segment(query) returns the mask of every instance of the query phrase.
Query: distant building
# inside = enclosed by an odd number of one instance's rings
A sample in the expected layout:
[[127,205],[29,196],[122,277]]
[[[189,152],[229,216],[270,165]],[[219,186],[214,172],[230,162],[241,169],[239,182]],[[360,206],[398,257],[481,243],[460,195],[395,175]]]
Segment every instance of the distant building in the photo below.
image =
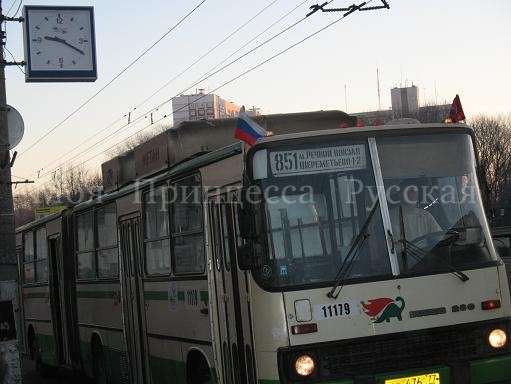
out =
[[[207,119],[231,118],[237,116],[241,107],[232,102],[223,99],[217,95],[213,94],[204,94],[204,89],[199,89],[198,93],[189,95],[182,95],[172,99],[173,119],[174,127],[184,121],[189,121]],[[251,110],[247,110],[247,114],[254,116],[259,114],[257,108],[253,107]]]
[[372,111],[368,112],[350,113],[357,117],[359,121],[368,125],[384,124],[394,119],[401,118],[414,118],[418,120],[422,123],[441,123],[449,114],[451,104],[419,106],[419,90],[417,86],[413,85],[411,87],[397,88],[391,89],[391,96],[392,108],[388,110]]

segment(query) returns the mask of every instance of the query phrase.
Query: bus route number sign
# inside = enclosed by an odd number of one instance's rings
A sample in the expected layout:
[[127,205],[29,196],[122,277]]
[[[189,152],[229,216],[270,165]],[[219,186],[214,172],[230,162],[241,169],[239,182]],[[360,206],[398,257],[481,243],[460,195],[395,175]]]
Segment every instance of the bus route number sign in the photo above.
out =
[[365,144],[355,145],[326,147],[284,151],[270,152],[270,160],[272,175],[279,177],[284,176],[301,175],[321,173],[336,171],[358,170],[366,168],[366,164]]

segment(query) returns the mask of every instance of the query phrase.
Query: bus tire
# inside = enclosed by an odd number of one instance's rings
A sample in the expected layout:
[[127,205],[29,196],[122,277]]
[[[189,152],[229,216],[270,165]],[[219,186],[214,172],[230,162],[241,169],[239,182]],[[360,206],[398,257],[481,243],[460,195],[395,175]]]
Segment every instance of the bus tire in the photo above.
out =
[[92,356],[92,361],[94,381],[95,384],[108,384],[108,379],[107,375],[103,348],[100,341],[96,337],[93,341],[91,350]]
[[48,378],[54,376],[56,371],[56,368],[48,365],[42,362],[41,354],[38,345],[35,335],[32,335],[30,345],[31,358],[35,361],[37,374],[42,378]]
[[204,356],[200,352],[196,351],[192,351],[188,356],[187,363],[186,375],[187,379],[187,384],[212,384],[211,372],[208,364]]

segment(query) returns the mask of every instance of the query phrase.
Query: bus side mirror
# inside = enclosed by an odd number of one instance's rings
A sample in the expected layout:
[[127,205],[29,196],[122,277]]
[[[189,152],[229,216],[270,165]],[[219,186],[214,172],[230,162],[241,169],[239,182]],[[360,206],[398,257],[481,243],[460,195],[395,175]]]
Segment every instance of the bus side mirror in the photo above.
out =
[[239,223],[238,221],[240,235],[245,241],[242,245],[238,246],[238,265],[241,270],[252,270],[262,265],[261,224],[262,217],[261,212],[261,196],[260,191],[257,186],[242,187],[240,200],[241,204],[238,211]]
[[241,193],[241,206],[238,212],[239,214],[239,232],[242,238],[246,240],[255,240],[259,238],[260,234],[260,228],[261,218],[259,194],[257,189],[255,193],[250,191],[251,188],[242,188]]

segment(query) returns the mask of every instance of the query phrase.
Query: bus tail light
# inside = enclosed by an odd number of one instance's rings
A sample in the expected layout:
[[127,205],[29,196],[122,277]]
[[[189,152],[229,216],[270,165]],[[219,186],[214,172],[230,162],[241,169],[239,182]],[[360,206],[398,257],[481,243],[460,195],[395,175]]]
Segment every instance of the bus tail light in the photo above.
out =
[[481,303],[482,310],[488,310],[497,309],[501,307],[501,303],[500,300],[496,299],[498,300],[488,300]]
[[304,334],[316,332],[318,331],[317,324],[315,323],[308,323],[310,324],[305,324],[295,325],[291,327],[291,330],[293,335],[300,334]]

